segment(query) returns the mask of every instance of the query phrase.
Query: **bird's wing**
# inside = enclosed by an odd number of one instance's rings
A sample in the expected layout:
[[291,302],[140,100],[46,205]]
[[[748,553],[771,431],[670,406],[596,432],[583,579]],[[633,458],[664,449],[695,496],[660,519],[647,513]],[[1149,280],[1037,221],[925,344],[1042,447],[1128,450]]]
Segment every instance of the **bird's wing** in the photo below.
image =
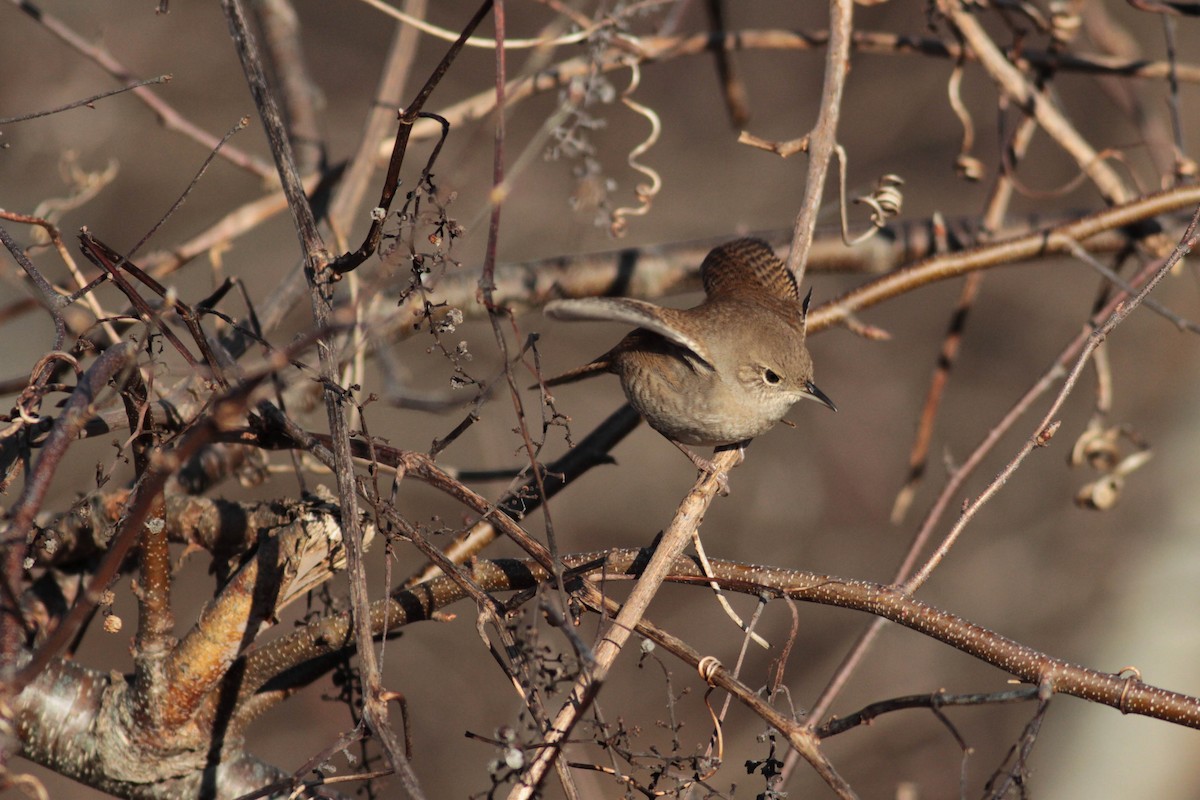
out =
[[608,321],[625,323],[652,331],[689,350],[709,367],[713,366],[712,354],[690,332],[685,312],[674,309],[660,307],[647,302],[626,298],[579,298],[552,301],[545,306],[544,313],[555,319],[571,321]]
[[712,249],[699,268],[704,288],[708,297],[732,296],[747,291],[757,292],[764,290],[778,298],[799,303],[799,290],[793,274],[763,240],[743,237]]

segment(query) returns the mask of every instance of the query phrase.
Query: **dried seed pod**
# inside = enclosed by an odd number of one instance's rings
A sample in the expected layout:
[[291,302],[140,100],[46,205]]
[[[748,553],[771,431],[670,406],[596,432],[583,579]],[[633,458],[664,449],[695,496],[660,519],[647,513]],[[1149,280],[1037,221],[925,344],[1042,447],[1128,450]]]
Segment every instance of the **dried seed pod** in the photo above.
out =
[[1084,485],[1077,493],[1075,499],[1076,504],[1083,508],[1104,511],[1111,509],[1119,499],[1125,480],[1119,476],[1110,474],[1103,476],[1097,480]]

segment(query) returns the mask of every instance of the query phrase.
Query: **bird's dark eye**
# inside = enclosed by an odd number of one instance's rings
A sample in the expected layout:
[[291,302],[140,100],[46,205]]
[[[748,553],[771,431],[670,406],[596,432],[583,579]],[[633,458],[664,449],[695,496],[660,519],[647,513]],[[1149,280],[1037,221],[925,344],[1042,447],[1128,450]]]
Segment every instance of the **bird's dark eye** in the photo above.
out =
[[768,368],[763,372],[763,377],[766,382],[771,385],[778,384],[781,380],[780,375]]

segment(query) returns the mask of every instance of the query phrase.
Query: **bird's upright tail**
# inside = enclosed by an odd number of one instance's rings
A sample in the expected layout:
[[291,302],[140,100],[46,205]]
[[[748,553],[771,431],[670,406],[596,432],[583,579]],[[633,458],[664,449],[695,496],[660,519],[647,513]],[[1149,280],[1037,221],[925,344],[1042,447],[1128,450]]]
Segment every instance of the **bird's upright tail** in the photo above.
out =
[[[611,371],[610,355],[606,354],[591,362],[548,379],[542,383],[547,387],[558,386],[582,380]],[[537,388],[537,383],[529,388]]]

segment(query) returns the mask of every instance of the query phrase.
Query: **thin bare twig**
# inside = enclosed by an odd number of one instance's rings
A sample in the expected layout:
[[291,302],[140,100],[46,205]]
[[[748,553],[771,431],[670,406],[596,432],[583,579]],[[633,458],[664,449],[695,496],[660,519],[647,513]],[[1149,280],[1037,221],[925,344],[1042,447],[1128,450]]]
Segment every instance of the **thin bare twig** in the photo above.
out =
[[1073,366],[1053,403],[1015,457],[962,512],[957,522],[925,564],[902,585],[904,591],[911,593],[925,582],[967,525],[984,505],[1002,488],[1012,474],[1036,447],[1044,446],[1056,427],[1055,418],[1096,348],[1102,344],[1110,333],[1138,307],[1155,287],[1197,243],[1197,228],[1200,224],[1200,207],[1179,244],[1169,257],[1158,265],[1133,298],[1128,298],[1123,294],[1105,309],[1103,322],[1088,335]]
[[[153,111],[168,130],[178,131],[210,151],[217,149],[220,138],[205,131],[182,115],[151,90],[139,85],[139,81],[114,57],[104,49],[88,41],[66,25],[62,20],[44,11],[28,0],[9,0],[13,4],[70,47],[99,66],[131,89],[134,95]],[[263,178],[271,178],[275,176],[269,165],[235,147],[221,148],[221,155],[232,163]]]
[[92,107],[99,100],[144,86],[168,83],[171,79],[171,75],[162,75],[155,78],[138,81],[126,86],[104,92],[50,109],[12,117],[0,118],[0,125],[15,123],[52,115],[83,106]]

